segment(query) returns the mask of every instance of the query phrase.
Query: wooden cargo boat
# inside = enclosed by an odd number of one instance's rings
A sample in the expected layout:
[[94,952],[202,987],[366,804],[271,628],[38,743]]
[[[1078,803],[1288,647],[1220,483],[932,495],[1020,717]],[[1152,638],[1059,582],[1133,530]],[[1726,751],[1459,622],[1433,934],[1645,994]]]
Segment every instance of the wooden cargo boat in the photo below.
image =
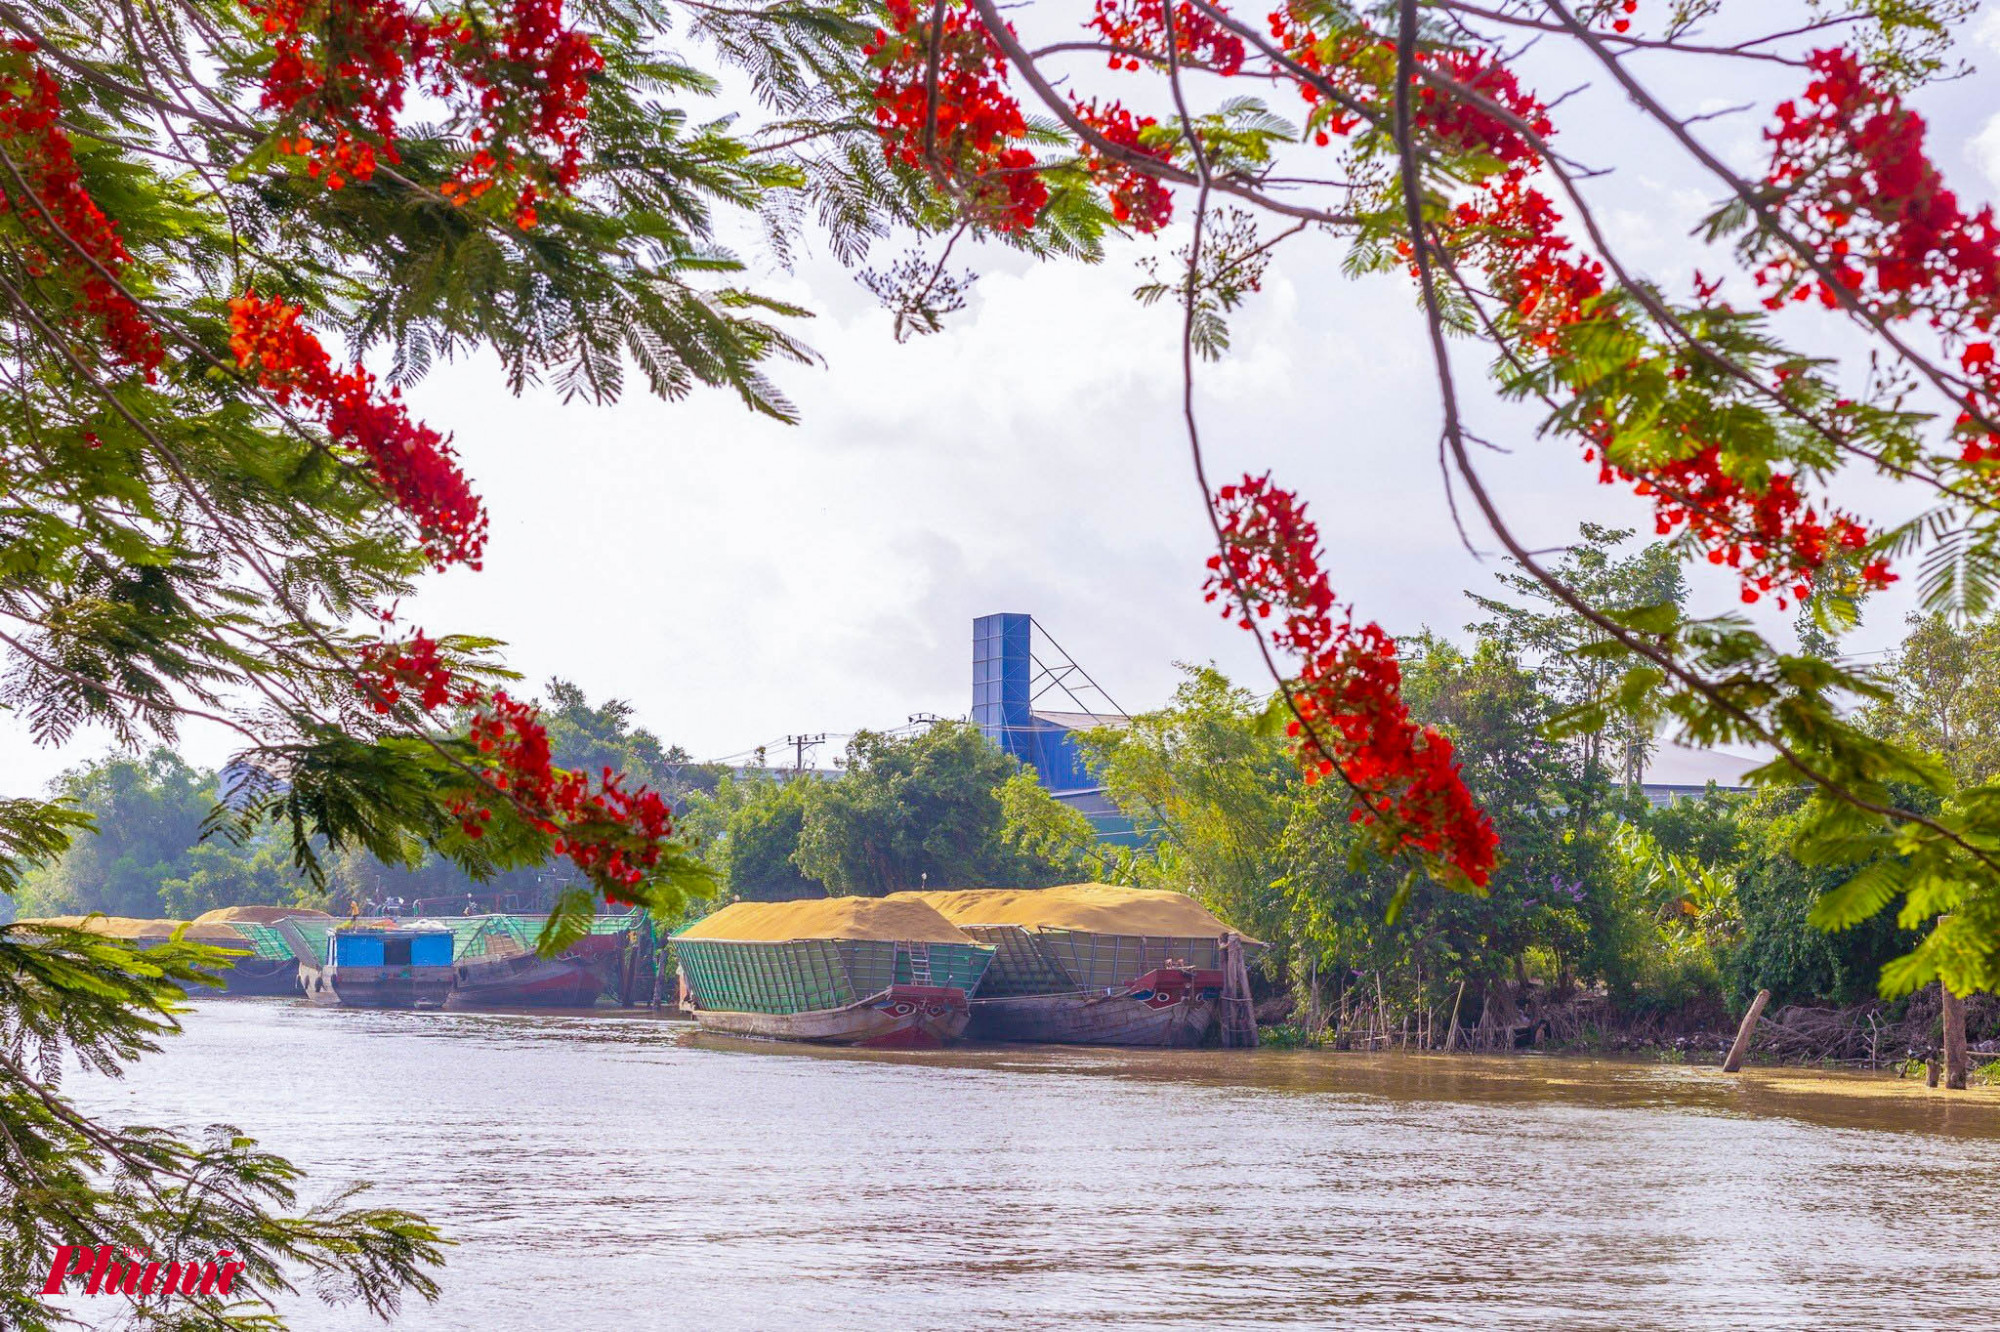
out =
[[969,935],[996,948],[996,956],[971,1004],[967,1036],[976,1040],[1179,1047],[1202,1044],[1216,1016],[1226,982],[1222,941],[1231,928],[1183,894],[1091,883],[1036,890],[980,889],[898,894],[893,897],[923,901]]
[[[22,920],[23,925],[42,923],[67,927],[110,938],[144,949],[171,941],[176,930],[184,928],[183,941],[232,950],[236,955],[225,965],[210,972],[224,982],[220,993],[233,996],[298,994],[299,986],[297,963],[289,950],[276,938],[261,943],[235,921],[218,920],[219,913],[209,912],[191,922],[168,919],[130,918],[99,915],[52,917],[44,921]],[[187,987],[203,995],[215,995],[218,991],[205,987]]]
[[[322,963],[299,962],[301,983],[306,997],[316,1003],[371,1008],[441,1008],[454,983],[452,930],[440,927],[406,927],[386,922],[343,925],[327,932]],[[300,922],[280,922],[280,930],[303,932]]]
[[484,918],[485,926],[473,939],[461,941],[454,967],[455,984],[447,1004],[449,1008],[588,1007],[613,986],[621,963],[645,921],[643,912],[594,919],[590,933],[557,956],[543,957],[534,948],[546,918],[505,915]]
[[705,1029],[729,1034],[866,1047],[938,1047],[961,1036],[969,1018],[968,998],[986,972],[994,951],[956,929],[921,902],[866,898],[833,898],[775,903],[737,902],[678,932],[671,941],[696,1022]]
[[221,927],[240,936],[252,955],[236,959],[232,968],[223,975],[226,983],[224,993],[233,996],[296,996],[302,992],[297,958],[283,937],[273,928],[277,922],[290,919],[313,920],[332,924],[333,918],[323,911],[310,908],[255,905],[214,909],[195,918],[195,927]]

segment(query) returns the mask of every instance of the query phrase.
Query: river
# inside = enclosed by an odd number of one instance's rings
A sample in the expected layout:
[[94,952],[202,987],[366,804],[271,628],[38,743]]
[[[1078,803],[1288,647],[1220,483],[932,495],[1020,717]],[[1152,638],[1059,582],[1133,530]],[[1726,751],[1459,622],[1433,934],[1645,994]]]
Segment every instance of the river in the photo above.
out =
[[[691,1332],[1314,1328],[1900,1328],[1992,1326],[2000,1316],[2000,1095],[1936,1093],[1892,1078],[1540,1058],[1006,1048],[872,1054],[719,1040],[648,1016],[367,1013],[278,1000],[201,1000],[179,1036],[120,1081],[75,1076],[67,1087],[87,1108],[135,1121],[188,1126],[232,1122],[310,1170],[315,1188],[372,1179],[371,1201],[425,1212],[455,1238],[438,1303],[407,1305],[395,1328],[476,1332]],[[357,1312],[305,1302],[287,1306],[300,1332],[381,1327]]]

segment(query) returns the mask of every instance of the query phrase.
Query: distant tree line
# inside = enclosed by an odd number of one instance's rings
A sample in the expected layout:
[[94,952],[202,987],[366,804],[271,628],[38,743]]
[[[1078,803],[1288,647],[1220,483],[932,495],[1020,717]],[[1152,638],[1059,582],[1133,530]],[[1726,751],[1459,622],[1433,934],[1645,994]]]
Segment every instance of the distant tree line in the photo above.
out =
[[[384,864],[355,847],[325,856],[326,883],[316,886],[294,863],[287,835],[270,825],[239,841],[222,826],[205,832],[210,813],[230,796],[232,771],[195,768],[170,749],[156,748],[144,754],[117,754],[79,766],[57,780],[54,794],[93,816],[95,835],[80,837],[61,858],[30,870],[10,906],[22,917],[89,913],[186,919],[216,907],[246,904],[312,905],[341,912],[394,897],[458,902],[471,892],[488,899],[507,895],[527,905],[546,899],[559,876],[555,870],[517,869],[477,883],[455,864],[431,853],[412,866]],[[694,762],[681,747],[664,744],[653,732],[634,724],[631,704],[615,699],[593,706],[579,687],[558,677],[547,682],[541,700],[554,760],[561,767],[595,772],[607,766],[682,801],[714,788],[725,769]]]

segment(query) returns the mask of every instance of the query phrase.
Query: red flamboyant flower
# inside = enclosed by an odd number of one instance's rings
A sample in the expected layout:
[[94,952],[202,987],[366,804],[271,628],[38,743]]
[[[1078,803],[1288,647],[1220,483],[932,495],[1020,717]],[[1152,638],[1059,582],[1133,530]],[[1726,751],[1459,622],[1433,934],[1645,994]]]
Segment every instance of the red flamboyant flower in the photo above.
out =
[[[1414,127],[1437,138],[1443,147],[1460,153],[1479,152],[1508,165],[1537,163],[1538,157],[1523,131],[1473,100],[1474,96],[1501,108],[1543,137],[1554,131],[1545,108],[1493,52],[1480,49],[1418,50],[1411,76]],[[1396,42],[1359,24],[1327,36],[1311,26],[1315,14],[1302,5],[1290,4],[1267,15],[1268,29],[1289,60],[1313,76],[1294,80],[1301,97],[1314,108],[1307,126],[1321,146],[1356,129],[1374,108],[1386,117],[1393,99],[1398,63]],[[1467,94],[1425,83],[1425,72],[1462,84]],[[1331,98],[1321,84],[1330,85],[1341,97]]]
[[648,788],[626,789],[622,776],[605,767],[597,776],[555,768],[547,730],[534,706],[511,698],[505,691],[488,691],[455,675],[443,661],[438,644],[419,630],[408,641],[371,644],[363,650],[357,671],[357,688],[373,711],[387,715],[406,700],[423,713],[436,714],[448,709],[468,710],[467,739],[478,756],[474,771],[488,794],[462,796],[449,806],[465,837],[483,839],[498,800],[503,798],[526,823],[552,840],[550,846],[598,883],[614,903],[636,900],[630,893],[659,864],[673,831],[670,807]]
[[113,221],[106,216],[83,185],[69,137],[60,125],[60,83],[34,57],[36,43],[16,38],[0,49],[0,138],[20,178],[17,185],[10,174],[0,189],[0,218],[12,218],[26,238],[22,251],[25,268],[37,278],[63,281],[75,289],[72,319],[77,325],[95,324],[114,362],[137,369],[151,383],[165,356],[160,336],[120,284],[132,261]]
[[273,56],[265,75],[261,103],[285,118],[277,142],[280,153],[306,158],[308,173],[334,189],[373,177],[379,162],[398,163],[399,117],[411,84],[421,81],[433,95],[453,102],[469,92],[472,108],[454,107],[475,122],[467,135],[476,146],[441,191],[456,204],[468,204],[498,188],[517,227],[535,226],[537,200],[571,190],[580,178],[590,78],[603,70],[603,59],[588,36],[563,24],[563,0],[508,0],[488,14],[483,6],[432,22],[410,12],[401,0],[242,0],[272,38]]
[[[1804,499],[1793,476],[1746,461],[1732,465],[1716,446],[1690,436],[1683,456],[1644,468],[1609,461],[1616,430],[1602,422],[1593,431],[1584,458],[1598,464],[1602,484],[1627,484],[1654,504],[1656,532],[1664,536],[1683,529],[1701,546],[1710,562],[1735,570],[1746,603],[1775,592],[1780,603],[1809,596],[1820,570],[1831,559],[1849,560],[1870,543],[1868,529],[1854,518],[1831,510],[1823,514]],[[1618,311],[1600,299],[1606,293],[1603,264],[1581,252],[1560,230],[1561,219],[1545,196],[1528,186],[1518,168],[1489,179],[1451,215],[1465,254],[1482,265],[1490,288],[1507,303],[1506,330],[1515,335],[1517,357],[1548,359],[1560,371],[1577,339],[1589,339],[1591,322],[1618,320]],[[1884,561],[1871,559],[1860,566],[1860,582],[1873,589],[1895,580]]]
[[[1852,557],[1870,544],[1867,529],[1851,517],[1832,510],[1823,517],[1801,495],[1791,475],[1775,472],[1754,488],[1724,469],[1719,449],[1712,445],[1638,475],[1604,461],[1598,448],[1589,449],[1586,457],[1599,462],[1602,483],[1632,483],[1635,494],[1654,499],[1656,533],[1664,537],[1683,527],[1704,547],[1709,562],[1738,571],[1743,602],[1753,603],[1774,592],[1782,610],[1788,596],[1801,602],[1811,595],[1816,572],[1831,559]],[[1878,591],[1895,580],[1885,561],[1876,558],[1861,565],[1860,582]]]
[[448,706],[465,707],[479,702],[481,692],[474,686],[456,680],[441,655],[438,643],[419,630],[408,641],[375,643],[364,647],[358,671],[358,686],[373,711],[385,715],[393,711],[406,695],[413,696],[423,712],[436,712]]
[[441,191],[458,202],[473,200],[529,165],[534,177],[521,183],[515,195],[514,220],[523,230],[535,226],[539,183],[558,195],[571,189],[580,177],[590,78],[602,71],[605,62],[586,35],[563,26],[563,0],[511,0],[496,31],[458,19],[440,24],[437,38],[458,76],[478,93],[480,121],[469,137],[480,146]]
[[1207,601],[1224,601],[1223,615],[1249,630],[1274,619],[1269,640],[1298,663],[1298,675],[1287,687],[1297,718],[1288,726],[1309,784],[1337,772],[1357,796],[1353,820],[1376,829],[1387,845],[1450,866],[1475,886],[1485,886],[1497,861],[1498,835],[1466,787],[1448,736],[1412,720],[1400,694],[1400,673],[1394,640],[1375,624],[1356,625],[1351,608],[1337,604],[1323,569],[1317,528],[1293,493],[1271,485],[1268,477],[1246,476],[1239,484],[1222,486],[1212,502],[1222,540],[1222,551],[1208,560]]
[[[1413,119],[1418,128],[1428,130],[1454,150],[1482,152],[1507,164],[1540,162],[1539,156],[1526,136],[1507,120],[1455,92],[1420,82],[1415,89]],[[1516,76],[1489,51],[1452,49],[1418,54],[1418,62],[1426,68],[1450,79],[1487,102],[1500,106],[1544,137],[1553,133],[1553,124],[1539,100],[1520,86]]]
[[[1093,177],[1104,185],[1115,221],[1128,224],[1139,233],[1151,233],[1170,223],[1173,215],[1172,193],[1162,181],[1143,170],[1107,156],[1085,145],[1083,158]],[[1152,117],[1138,117],[1116,101],[1101,106],[1094,100],[1072,102],[1076,116],[1111,143],[1136,154],[1164,162],[1172,156],[1167,148],[1143,144],[1140,132],[1157,124]]]
[[379,160],[401,162],[396,148],[397,120],[413,71],[433,50],[430,24],[410,14],[399,0],[243,0],[272,40],[273,58],[264,78],[260,106],[279,112],[295,130],[277,141],[280,153],[306,158],[307,172],[333,189],[372,178]]
[[256,370],[259,383],[285,405],[296,398],[317,412],[335,443],[367,457],[382,488],[416,523],[429,558],[437,569],[456,563],[480,566],[489,521],[443,435],[411,419],[397,389],[378,394],[374,376],[359,364],[338,371],[318,338],[298,322],[302,309],[275,296],[261,300],[253,291],[231,301],[231,347],[241,367]]
[[1850,51],[1818,50],[1809,57],[1814,76],[1801,97],[1778,105],[1776,127],[1765,134],[1773,149],[1766,183],[1781,194],[1784,219],[1831,281],[1786,249],[1757,271],[1768,309],[1815,298],[1826,308],[1837,307],[1841,289],[1882,319],[1898,321],[1922,315],[1943,339],[1947,353],[1957,357],[1969,387],[1957,425],[1968,463],[2000,459],[2000,437],[1979,425],[2000,415],[2000,385],[1986,337],[2000,318],[2000,223],[1990,205],[1968,214],[1925,152],[1925,121]]
[[931,36],[929,14],[911,0],[888,0],[887,11],[893,31],[878,29],[862,52],[880,73],[875,91],[875,120],[887,160],[931,173],[958,197],[971,217],[999,232],[1031,230],[1049,196],[1035,154],[1021,145],[1028,131],[1019,101],[1006,88],[1008,69],[1004,56],[967,0],[947,0],[939,26],[935,108],[928,93]]
[[[1163,0],[1095,0],[1092,17],[1086,25],[1098,32],[1112,46],[1124,49],[1110,57],[1110,68],[1137,70],[1143,54],[1164,61],[1166,56],[1166,6]],[[1176,55],[1224,75],[1237,74],[1245,60],[1246,49],[1242,40],[1187,0],[1181,0],[1172,9]]]

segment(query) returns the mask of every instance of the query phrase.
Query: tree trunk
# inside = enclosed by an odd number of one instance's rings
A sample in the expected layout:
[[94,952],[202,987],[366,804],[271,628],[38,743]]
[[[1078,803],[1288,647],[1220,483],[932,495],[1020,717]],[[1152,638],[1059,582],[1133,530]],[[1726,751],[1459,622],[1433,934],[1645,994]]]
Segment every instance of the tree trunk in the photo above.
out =
[[1306,1038],[1309,1043],[1313,1040],[1320,1024],[1320,997],[1317,980],[1317,955],[1309,960],[1307,983],[1308,987],[1308,1004],[1306,1026]]
[[1770,998],[1770,991],[1760,989],[1746,1014],[1722,1067],[1722,1071],[1732,1073],[1739,1071],[1744,1057],[1749,1047],[1755,1026]]
[[1964,1002],[1940,979],[1941,1010],[1945,1071],[1945,1085],[1948,1089],[1964,1090],[1967,1085],[1970,1064],[1966,1041]]

